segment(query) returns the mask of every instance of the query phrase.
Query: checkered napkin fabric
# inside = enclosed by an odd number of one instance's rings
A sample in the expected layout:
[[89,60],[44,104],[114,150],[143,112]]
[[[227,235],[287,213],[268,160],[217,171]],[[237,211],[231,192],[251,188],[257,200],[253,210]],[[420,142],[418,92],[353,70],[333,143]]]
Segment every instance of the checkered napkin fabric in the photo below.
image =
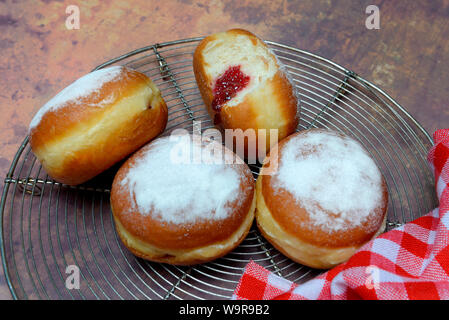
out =
[[244,300],[275,299],[327,299],[380,299],[384,300],[427,299],[449,299],[449,135],[449,128],[434,132],[434,145],[428,155],[428,160],[434,171],[437,191],[440,206],[426,215],[383,234],[366,244],[346,262],[301,285],[297,285],[270,272],[252,261],[247,265],[238,285],[234,292],[233,299]]

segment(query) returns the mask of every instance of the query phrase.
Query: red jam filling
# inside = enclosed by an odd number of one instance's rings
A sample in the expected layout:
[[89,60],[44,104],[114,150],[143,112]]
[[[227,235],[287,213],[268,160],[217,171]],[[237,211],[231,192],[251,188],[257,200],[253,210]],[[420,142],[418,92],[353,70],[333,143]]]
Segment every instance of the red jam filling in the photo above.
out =
[[[226,70],[223,75],[218,78],[215,83],[213,90],[214,98],[212,102],[212,107],[215,111],[219,112],[222,105],[231,99],[241,90],[246,87],[250,80],[250,77],[246,75],[240,70],[240,66],[232,66]],[[219,115],[215,120],[219,119]]]

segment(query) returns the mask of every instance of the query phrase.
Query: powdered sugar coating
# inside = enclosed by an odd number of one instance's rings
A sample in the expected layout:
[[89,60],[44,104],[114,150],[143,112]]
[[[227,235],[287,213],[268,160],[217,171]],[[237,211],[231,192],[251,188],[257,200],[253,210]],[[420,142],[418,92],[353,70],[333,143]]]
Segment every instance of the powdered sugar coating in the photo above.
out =
[[[29,129],[31,130],[41,122],[42,118],[47,112],[56,110],[66,104],[67,102],[78,101],[82,98],[99,91],[105,83],[116,80],[122,73],[124,67],[120,66],[113,66],[94,71],[83,76],[65,88],[40,108],[30,123]],[[100,107],[106,105],[114,99],[112,93],[111,96],[107,97],[103,102],[95,105],[95,107]]]
[[[159,138],[143,149],[142,153],[121,182],[121,187],[128,188],[131,198],[135,199],[135,208],[143,215],[151,214],[156,218],[168,223],[179,224],[193,223],[199,219],[216,220],[226,219],[233,211],[229,204],[237,200],[242,177],[238,169],[227,164],[230,158],[236,155],[216,142],[209,142],[209,149],[205,148],[205,144],[192,139],[190,135]],[[184,152],[190,150],[190,156],[186,158],[179,157],[179,151]],[[199,154],[203,155],[201,161],[194,158]],[[237,163],[244,164],[239,159]]]
[[380,204],[383,196],[383,182],[381,173],[373,160],[358,142],[350,138],[331,131],[319,130],[310,130],[291,139],[283,146],[279,169],[274,180],[276,187],[283,188],[291,193],[296,199],[297,203],[307,211],[312,223],[323,230],[334,231],[346,230],[348,227],[361,226]]

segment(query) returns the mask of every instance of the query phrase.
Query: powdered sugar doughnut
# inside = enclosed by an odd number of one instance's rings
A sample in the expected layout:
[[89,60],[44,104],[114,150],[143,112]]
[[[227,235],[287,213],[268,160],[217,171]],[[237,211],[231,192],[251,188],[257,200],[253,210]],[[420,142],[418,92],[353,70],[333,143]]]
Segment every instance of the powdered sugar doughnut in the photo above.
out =
[[48,174],[54,179],[65,184],[75,185],[85,182],[107,169],[133,152],[162,132],[165,128],[168,116],[167,107],[158,88],[146,75],[134,70],[120,66],[114,66],[95,71],[85,75],[66,87],[39,109],[30,124],[29,131],[31,148]]
[[275,55],[261,39],[247,30],[239,29],[233,29],[213,34],[208,36],[201,41],[195,50],[193,58],[193,68],[198,87],[210,117],[219,128],[238,130],[250,133],[244,141],[244,150],[235,149],[242,156],[253,162],[255,153],[265,155],[273,144],[295,132],[299,119],[298,106],[299,100],[292,82],[285,69]]
[[[374,161],[357,141],[336,132],[319,129],[312,129],[293,134],[279,143],[277,151],[273,148],[265,162],[257,182],[257,223],[264,236],[277,248],[295,261],[316,268],[330,268],[346,260],[362,245],[384,230],[388,197],[385,181]],[[277,161],[277,169],[268,169],[268,161]]]
[[255,208],[255,189],[253,176],[247,165],[231,151],[215,141],[201,141],[201,137],[189,135],[180,135],[157,139],[134,154],[119,170],[113,182],[111,193],[111,204],[118,233],[124,244],[136,255],[149,260],[184,265],[208,261],[224,255],[235,247],[243,240],[252,224]]

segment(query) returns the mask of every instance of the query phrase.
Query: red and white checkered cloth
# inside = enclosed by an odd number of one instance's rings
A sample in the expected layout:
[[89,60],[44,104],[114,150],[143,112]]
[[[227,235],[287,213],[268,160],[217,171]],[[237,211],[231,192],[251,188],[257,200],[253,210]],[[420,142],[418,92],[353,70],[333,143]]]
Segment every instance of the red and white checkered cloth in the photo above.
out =
[[365,245],[346,262],[301,285],[295,284],[272,273],[252,261],[247,265],[238,285],[234,292],[233,299],[245,300],[274,299],[370,299],[449,299],[449,128],[434,132],[434,145],[428,155],[428,160],[434,170],[437,193],[440,201],[439,207],[426,215],[381,235]]

